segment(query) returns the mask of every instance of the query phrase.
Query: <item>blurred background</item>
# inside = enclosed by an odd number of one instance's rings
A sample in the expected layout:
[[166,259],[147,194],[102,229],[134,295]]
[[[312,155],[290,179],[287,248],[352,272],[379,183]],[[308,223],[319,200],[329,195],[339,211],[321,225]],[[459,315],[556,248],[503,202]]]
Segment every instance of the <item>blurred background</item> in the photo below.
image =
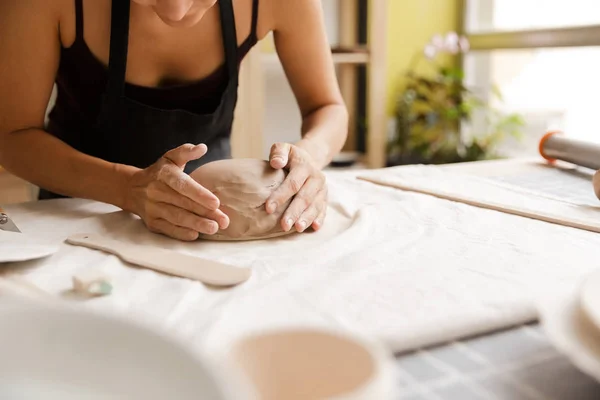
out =
[[[591,141],[596,141],[595,111],[598,107],[596,96],[600,88],[600,9],[596,0],[546,0],[542,3],[532,0],[322,0],[330,43],[333,49],[341,87],[352,117],[349,138],[345,150],[359,153],[359,166],[378,167],[411,163],[440,163],[504,157],[537,156],[537,142],[547,130],[562,130],[569,136]],[[261,156],[267,156],[270,144],[276,141],[293,141],[299,138],[300,116],[281,67],[267,38],[262,49],[263,95],[253,92],[253,99],[264,101]]]
[[[597,142],[596,125],[597,94],[600,90],[600,9],[596,0],[363,0],[322,0],[326,26],[341,89],[351,116],[349,135],[343,154],[332,163],[332,167],[373,168],[418,163],[437,164],[505,157],[537,157],[537,141],[547,130],[562,130],[570,137]],[[296,103],[273,45],[272,36],[267,36],[244,60],[240,74],[240,95],[232,137],[234,157],[267,157],[271,144],[282,141],[293,142],[299,139],[301,120]],[[31,200],[33,191],[29,185],[0,170],[0,204]]]

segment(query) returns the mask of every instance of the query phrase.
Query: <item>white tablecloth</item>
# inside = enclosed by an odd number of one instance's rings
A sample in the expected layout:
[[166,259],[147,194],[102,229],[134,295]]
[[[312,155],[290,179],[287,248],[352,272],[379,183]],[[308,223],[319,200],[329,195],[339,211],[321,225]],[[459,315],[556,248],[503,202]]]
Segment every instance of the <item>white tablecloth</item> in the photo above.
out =
[[200,283],[125,265],[117,257],[93,250],[61,244],[60,252],[47,259],[1,267],[21,276],[45,290],[70,300],[71,277],[78,271],[95,268],[113,276],[115,290],[111,295],[81,302],[82,306],[155,323],[202,346],[224,345],[257,329],[280,326],[331,326],[351,329],[379,338],[398,352],[485,332],[536,319],[535,297],[565,282],[572,282],[597,264],[600,235],[376,185],[355,179],[356,173],[329,173],[330,195],[329,215],[322,231],[263,241],[221,243],[206,241],[184,243],[149,233],[138,219],[110,206],[83,200],[55,200],[7,207],[7,211],[24,233],[60,242],[73,233],[101,233],[123,241],[160,246],[253,269],[253,275],[245,284],[229,289],[213,289]]

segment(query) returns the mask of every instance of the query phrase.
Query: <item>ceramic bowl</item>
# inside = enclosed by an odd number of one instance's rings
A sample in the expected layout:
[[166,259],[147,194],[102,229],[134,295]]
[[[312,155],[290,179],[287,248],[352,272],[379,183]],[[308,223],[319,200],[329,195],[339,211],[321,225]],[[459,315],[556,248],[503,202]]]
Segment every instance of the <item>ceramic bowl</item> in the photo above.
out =
[[8,301],[4,298],[0,305],[0,399],[36,399],[43,398],[47,400],[92,399],[163,399],[194,400],[200,399],[231,400],[231,396],[226,395],[211,366],[170,338],[132,323],[96,314],[77,308],[20,301]]
[[246,374],[261,400],[285,399],[290,400],[327,399],[344,400],[384,400],[393,398],[394,382],[392,372],[392,356],[383,347],[360,336],[341,331],[304,328],[290,328],[269,331],[250,335],[237,342],[229,356],[232,362]]

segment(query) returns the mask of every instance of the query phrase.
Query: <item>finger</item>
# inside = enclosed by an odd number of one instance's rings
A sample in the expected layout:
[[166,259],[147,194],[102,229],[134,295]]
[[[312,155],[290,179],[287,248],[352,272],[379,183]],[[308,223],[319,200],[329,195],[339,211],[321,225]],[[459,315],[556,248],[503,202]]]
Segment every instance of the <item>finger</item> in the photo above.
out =
[[153,201],[160,203],[165,203],[173,205],[191,212],[199,216],[215,221],[219,225],[220,229],[227,229],[231,220],[229,218],[221,209],[211,210],[193,201],[187,197],[181,195],[165,184],[160,181],[157,185],[157,189],[153,190],[150,195]]
[[326,201],[325,190],[321,190],[317,196],[313,197],[312,203],[309,206],[301,215],[295,225],[296,230],[299,232],[303,232],[310,226],[315,222],[316,218],[320,215],[322,211],[326,206]]
[[160,170],[158,176],[158,180],[164,183],[178,193],[205,207],[210,210],[215,210],[219,208],[220,204],[219,200],[214,194],[194,180],[189,175],[172,165],[166,164]]
[[312,228],[316,231],[320,230],[322,227],[324,223],[327,213],[327,205],[325,204],[319,215],[315,220],[312,225]]
[[287,143],[276,143],[271,147],[270,154],[269,158],[271,167],[277,169],[281,169],[288,165],[289,158],[289,154],[291,150],[291,145]]
[[[284,213],[282,221],[282,228],[286,231],[299,222],[300,216],[311,206],[320,190],[322,187],[322,182],[316,178],[309,178],[298,192],[289,206]],[[305,230],[308,225],[307,225],[302,228],[297,225],[297,229]]]
[[271,194],[266,203],[266,210],[268,214],[272,213],[294,196],[302,189],[309,177],[309,173],[303,168],[299,167],[291,171],[280,186]]
[[198,232],[190,229],[181,227],[174,225],[167,221],[162,219],[157,219],[148,224],[148,228],[153,232],[162,234],[179,240],[186,241],[192,241],[197,240],[199,236]]
[[206,218],[197,215],[178,207],[164,203],[153,203],[149,208],[149,214],[157,217],[179,227],[190,229],[205,234],[213,234],[217,232],[219,227],[217,223]]
[[182,169],[187,162],[198,159],[204,156],[208,150],[206,145],[204,144],[193,145],[188,143],[180,146],[167,152],[163,157]]

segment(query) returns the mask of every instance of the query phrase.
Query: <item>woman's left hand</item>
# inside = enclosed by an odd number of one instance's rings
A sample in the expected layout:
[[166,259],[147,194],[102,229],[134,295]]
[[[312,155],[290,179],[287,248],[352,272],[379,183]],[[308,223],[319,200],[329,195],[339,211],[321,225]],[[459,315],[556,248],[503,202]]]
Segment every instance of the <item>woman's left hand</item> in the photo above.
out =
[[298,146],[287,143],[277,143],[272,146],[269,159],[271,166],[276,169],[288,169],[289,173],[279,188],[275,190],[266,202],[266,213],[272,213],[280,206],[295,196],[283,215],[282,222],[283,229],[287,232],[293,227],[300,233],[311,226],[315,230],[321,229],[326,215],[328,196],[327,184],[325,176],[307,151]]

